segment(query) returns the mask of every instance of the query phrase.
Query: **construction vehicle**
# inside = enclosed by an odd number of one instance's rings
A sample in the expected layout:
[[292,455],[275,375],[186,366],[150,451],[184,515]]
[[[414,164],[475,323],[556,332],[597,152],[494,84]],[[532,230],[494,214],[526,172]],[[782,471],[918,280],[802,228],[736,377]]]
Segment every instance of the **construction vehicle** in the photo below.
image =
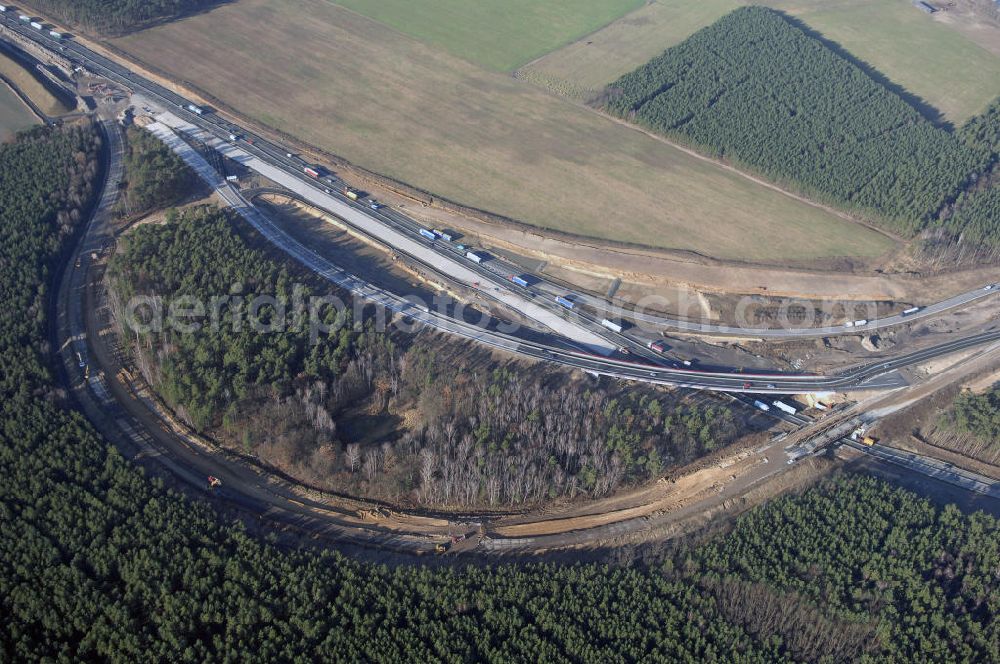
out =
[[861,440],[862,444],[868,447],[872,447],[879,440],[869,435],[865,435]]
[[220,479],[214,476],[209,475],[207,478],[208,488],[211,489],[215,489],[221,487],[222,483]]

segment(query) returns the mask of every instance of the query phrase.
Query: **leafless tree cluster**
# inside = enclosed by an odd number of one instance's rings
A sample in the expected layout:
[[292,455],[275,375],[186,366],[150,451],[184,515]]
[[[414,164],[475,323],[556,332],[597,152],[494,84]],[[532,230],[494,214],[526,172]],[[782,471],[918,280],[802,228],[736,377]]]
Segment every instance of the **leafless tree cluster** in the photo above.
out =
[[965,456],[993,464],[1000,464],[1000,441],[982,437],[972,432],[959,431],[952,427],[934,427],[929,437],[931,442],[939,447],[953,450]]
[[956,236],[944,228],[935,228],[921,233],[920,242],[915,244],[913,250],[915,258],[930,269],[941,270],[962,266],[977,264],[994,264],[1000,261],[1000,248],[993,244],[966,241],[961,235]]
[[[424,505],[511,505],[537,503],[554,497],[603,496],[626,483],[653,478],[672,464],[684,463],[733,439],[737,430],[730,411],[718,404],[696,405],[677,393],[579,379],[564,371],[500,368],[487,354],[465,348],[458,356],[437,350],[433,341],[421,341],[404,353],[387,357],[382,346],[361,347],[334,382],[304,385],[284,397],[266,389],[229,408],[220,434],[272,464],[325,487],[358,491],[382,498],[409,498]],[[396,417],[401,423],[382,436],[363,436],[365,442],[352,441],[337,421],[348,422],[356,437],[359,418],[377,423]]]
[[504,368],[474,369],[413,348],[400,363],[399,390],[391,406],[402,411],[415,404],[419,420],[392,446],[396,456],[410,472],[416,499],[425,504],[525,504],[563,496],[604,496],[624,483],[654,477],[669,465],[688,461],[732,439],[737,432],[730,410],[717,406],[696,406],[684,402],[682,395],[642,388],[622,388],[610,382],[586,383],[559,371],[534,372]]
[[[513,505],[537,503],[554,497],[603,496],[625,484],[654,478],[672,464],[687,462],[733,439],[737,430],[730,411],[718,404],[700,405],[686,401],[680,393],[587,380],[560,370],[503,366],[487,353],[464,346],[446,346],[438,335],[420,336],[406,351],[400,351],[381,334],[362,331],[351,338],[331,381],[294,379],[288,388],[264,384],[227,403],[225,410],[210,417],[209,433],[225,443],[317,486],[361,493],[380,498],[407,498],[424,505]],[[174,357],[184,352],[169,335],[163,338],[137,337],[129,340],[138,366],[153,386],[161,383]],[[172,400],[180,416],[193,421],[180,399]],[[112,293],[112,310],[123,309],[118,294]]]
[[715,582],[704,578],[701,583],[710,586],[721,610],[727,618],[745,626],[754,634],[780,634],[789,650],[799,659],[806,661],[822,661],[843,662],[858,661],[864,654],[879,651],[879,644],[874,623],[851,622],[826,616],[819,608],[794,593],[777,593],[763,583],[751,583],[731,576]]

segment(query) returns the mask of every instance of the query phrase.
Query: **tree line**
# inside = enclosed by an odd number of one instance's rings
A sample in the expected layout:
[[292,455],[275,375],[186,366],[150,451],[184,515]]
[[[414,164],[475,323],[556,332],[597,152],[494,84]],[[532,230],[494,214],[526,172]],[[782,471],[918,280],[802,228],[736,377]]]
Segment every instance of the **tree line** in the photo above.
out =
[[[603,496],[622,486],[648,480],[734,441],[740,425],[730,410],[718,401],[695,402],[681,393],[620,386],[611,381],[582,380],[563,370],[533,368],[502,362],[483,351],[427,331],[414,335],[373,329],[372,318],[354,321],[350,311],[340,312],[340,329],[312,340],[307,326],[295,326],[292,303],[325,292],[305,274],[293,273],[255,246],[263,240],[218,209],[204,207],[171,214],[166,224],[141,226],[126,235],[110,267],[112,306],[138,367],[171,407],[194,427],[316,486],[427,505],[505,505],[535,503],[561,496]],[[220,323],[193,330],[131,331],[122,313],[135,295],[160,298],[163,310],[186,296],[205,302],[237,291],[240,297],[220,308]],[[260,333],[246,323],[252,317],[286,316],[280,330]],[[268,305],[253,315],[249,308],[259,295],[283,304],[283,314]]]
[[[714,588],[723,589],[725,615],[754,631],[786,630],[790,627],[781,605],[770,600],[771,593],[819,608],[834,633],[817,634],[814,643],[802,643],[798,654],[814,661],[836,646],[846,662],[865,654],[890,661],[995,661],[1000,652],[1000,575],[1000,525],[995,518],[980,512],[967,516],[952,504],[943,508],[873,477],[843,477],[829,480],[799,496],[785,496],[740,518],[732,533],[674,557],[674,567],[697,574]],[[802,629],[824,625],[818,618]],[[794,633],[787,644],[796,643]]]
[[[817,198],[881,221],[892,230],[911,236],[941,224],[963,192],[975,186],[997,162],[998,104],[957,133],[932,125],[902,99],[871,79],[867,74],[766,7],[744,7],[733,12],[610,85],[606,107],[612,113],[770,177],[777,182],[799,187]],[[995,212],[984,202],[953,218],[955,234],[972,229],[997,244]]]
[[3,251],[0,255],[0,266],[4,274],[0,294],[4,306],[0,308],[0,341],[7,349],[3,354],[4,369],[0,377],[0,396],[4,399],[34,387],[27,377],[48,376],[41,349],[35,342],[45,336],[47,285],[39,275],[48,276],[51,265],[43,257],[55,252],[86,214],[100,173],[99,155],[102,142],[89,125],[71,125],[60,131],[42,127],[22,132],[15,142],[0,147],[0,217],[3,221]]
[[986,166],[974,178],[974,183],[955,200],[954,204],[943,210],[943,229],[956,246],[986,261],[995,262],[1000,255],[1000,97],[992,102],[985,112],[971,119],[959,130],[957,135],[969,149],[981,151],[987,155]]
[[74,26],[78,26],[91,31],[117,35],[147,26],[160,21],[173,19],[218,4],[220,0],[31,0],[32,5],[44,13]]

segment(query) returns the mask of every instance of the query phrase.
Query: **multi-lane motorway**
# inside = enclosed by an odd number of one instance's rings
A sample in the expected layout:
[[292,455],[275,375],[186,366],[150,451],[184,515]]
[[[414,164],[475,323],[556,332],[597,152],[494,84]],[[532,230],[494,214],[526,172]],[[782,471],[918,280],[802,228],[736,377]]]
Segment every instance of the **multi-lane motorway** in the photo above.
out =
[[[985,285],[938,302],[919,307],[914,307],[915,311],[873,318],[860,325],[846,324],[830,326],[789,326],[778,328],[767,328],[688,321],[637,310],[630,310],[628,316],[638,323],[698,335],[772,339],[815,338],[851,334],[870,334],[880,330],[902,324],[911,324],[922,319],[932,318],[952,309],[957,309],[1000,293],[1000,287],[994,284]],[[610,306],[605,300],[581,293],[580,300],[598,308]]]
[[[588,354],[552,345],[541,344],[450,318],[439,312],[414,306],[408,299],[379,288],[345,271],[283,232],[248,202],[192,148],[165,125],[154,122],[149,128],[172,148],[236,210],[266,238],[319,275],[341,287],[394,311],[404,312],[415,320],[465,338],[519,355],[560,364],[596,374],[634,380],[729,392],[808,393],[852,389],[882,389],[900,387],[906,384],[895,370],[907,362],[882,363],[860,367],[844,375],[830,376],[709,372],[658,366]],[[923,361],[924,354],[914,354],[913,361]]]
[[[972,336],[880,363],[858,367],[835,376],[789,375],[780,373],[751,375],[740,372],[706,372],[600,356],[616,345],[642,346],[626,335],[617,335],[579,311],[565,311],[534,292],[503,283],[503,278],[469,261],[464,262],[449,243],[416,240],[412,233],[417,224],[394,210],[371,210],[344,195],[339,189],[302,173],[302,163],[284,148],[212,114],[188,111],[190,101],[72,40],[60,43],[10,17],[0,14],[7,27],[98,74],[125,85],[157,105],[170,109],[170,116],[214,138],[215,146],[231,157],[300,192],[304,190],[310,200],[410,256],[470,285],[475,281],[487,279],[493,286],[485,294],[519,311],[572,340],[588,352],[574,352],[476,328],[475,334],[465,328],[463,335],[518,354],[559,363],[596,374],[703,389],[739,392],[799,393],[860,389],[885,389],[906,384],[896,369],[999,338],[998,329]],[[293,247],[295,257],[325,275],[343,271],[286,236],[280,239],[283,248]],[[453,320],[446,323],[438,313],[415,310],[412,304],[404,304],[409,315],[451,332],[466,325]],[[252,214],[253,207],[227,184],[220,187],[229,202],[261,223],[261,215]],[[239,147],[231,144],[231,134],[242,135]],[[356,289],[361,280],[349,274]],[[331,175],[328,183],[336,183]]]
[[[223,477],[228,500],[266,519],[278,521],[314,535],[408,550],[431,551],[434,543],[451,530],[452,522],[409,515],[406,530],[364,522],[353,509],[316,502],[260,477],[256,472],[224,463],[219,453],[201,452],[182,441],[164,442],[168,435],[160,426],[144,427],[118,404],[129,399],[119,393],[112,394],[117,383],[89,370],[83,312],[86,287],[85,276],[92,264],[90,253],[101,249],[109,237],[106,224],[91,223],[75,254],[81,257],[76,269],[69,269],[60,294],[63,356],[71,382],[77,383],[80,392],[94,402],[87,410],[91,419],[108,421],[122,430],[139,451],[140,456],[155,457],[176,476],[196,486],[203,485],[206,471]],[[487,330],[417,307],[395,294],[382,290],[348,273],[283,233],[212,169],[202,158],[174,133],[164,127],[158,133],[214,186],[225,202],[237,210],[267,238],[314,271],[339,286],[433,326],[517,354],[616,377],[730,391],[809,392],[843,389],[893,387],[901,385],[897,368],[1000,338],[999,329],[879,363],[858,367],[838,376],[749,375],[690,371],[630,362],[532,342]],[[543,538],[497,538],[485,541],[495,550],[549,548],[614,536],[648,525],[622,521],[597,529],[556,534]],[[118,190],[114,185],[120,178],[120,159],[114,159],[97,215],[106,215]],[[120,142],[115,131],[109,131],[109,149],[120,154]]]
[[[143,77],[71,39],[61,43],[17,20],[15,12],[6,12],[0,19],[8,28],[65,57],[77,61],[96,73],[103,75],[168,106],[175,115],[202,128],[221,140],[227,140],[233,132],[244,136],[241,149],[306,185],[311,184],[303,173],[305,162],[290,154],[285,148],[236,126],[213,113],[199,114],[189,111],[189,100]],[[499,297],[522,306],[528,301],[533,312],[532,318],[550,327],[554,321],[558,332],[578,341],[585,349],[604,354],[619,345],[656,363],[655,354],[649,352],[642,341],[628,335],[618,336],[601,327],[599,318],[606,312],[618,310],[605,300],[589,295],[563,292],[563,288],[532,275],[532,288],[515,288],[508,279],[516,274],[518,268],[498,262],[499,269],[471,264],[459,259],[463,271],[475,271],[481,279],[501,282]],[[773,329],[687,321],[641,311],[629,311],[624,314],[637,323],[686,333],[778,339],[827,336],[848,333],[869,333],[891,326],[927,318],[990,296],[1000,289],[985,286],[903,314],[871,319],[859,326],[789,327]],[[385,208],[374,211],[356,204],[341,191],[342,183],[332,173],[324,178],[330,186],[330,199],[390,225],[419,243],[418,224],[398,211]],[[565,312],[555,305],[553,296],[562,293],[599,312],[596,319],[583,311]],[[446,243],[433,248],[446,258],[464,257],[464,251]]]

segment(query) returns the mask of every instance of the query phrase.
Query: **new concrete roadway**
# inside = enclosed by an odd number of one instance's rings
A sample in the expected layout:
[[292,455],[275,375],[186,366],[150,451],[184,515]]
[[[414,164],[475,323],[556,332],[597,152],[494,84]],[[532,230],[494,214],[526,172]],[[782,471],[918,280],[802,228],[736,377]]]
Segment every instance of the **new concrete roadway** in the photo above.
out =
[[[860,367],[846,374],[833,376],[709,372],[658,366],[592,355],[529,341],[453,319],[434,311],[420,308],[399,295],[390,293],[348,273],[281,231],[214,170],[202,156],[165,124],[153,123],[147,127],[183,158],[222,198],[267,239],[317,274],[343,288],[392,310],[405,313],[415,320],[459,336],[522,356],[560,364],[594,374],[645,382],[730,392],[753,392],[777,394],[809,393],[850,389],[886,389],[904,386],[906,382],[896,370],[907,363],[898,361]],[[226,153],[262,168],[260,163],[246,161],[243,153],[229,148]],[[177,130],[197,131],[196,127],[183,123]],[[913,355],[915,361],[923,361],[927,351]],[[386,235],[373,233],[373,237],[385,240]],[[979,341],[965,340],[970,345]],[[373,228],[359,225],[359,229]]]
[[[896,370],[968,348],[1000,338],[1000,330],[995,327],[983,333],[955,339],[939,345],[876,363],[861,365],[841,374],[830,376],[712,372],[649,365],[610,358],[600,358],[533,343],[452,320],[433,312],[420,311],[405,299],[389,295],[398,301],[389,308],[405,311],[418,320],[483,343],[531,357],[564,364],[593,373],[648,382],[724,391],[780,394],[845,390],[897,388],[906,384]],[[165,125],[153,123],[150,128],[174,149],[229,202],[263,234],[298,260],[323,276],[345,272],[280,231],[253,207],[196,152]],[[225,142],[211,141],[212,145],[239,162],[268,172],[267,165],[248,157],[246,152]],[[281,173],[274,173],[304,192],[303,196],[325,209],[331,203],[321,197],[326,193],[302,186],[300,182]],[[374,289],[384,298],[387,294],[351,274],[349,279],[338,283],[363,296]],[[191,137],[200,140],[206,138],[195,125],[167,117],[177,130],[195,132]],[[356,224],[359,230],[380,229],[377,224]],[[384,239],[392,236],[382,233],[372,233],[373,237]],[[418,252],[413,255],[420,260],[423,256]],[[362,283],[365,290],[356,290]]]
[[[884,389],[902,386],[905,382],[893,369],[908,365],[898,358],[882,365],[865,366],[834,376],[749,375],[736,372],[703,372],[569,353],[563,349],[507,339],[504,343],[516,343],[518,354],[563,363],[597,374],[696,388],[738,392],[798,393],[852,389]],[[299,171],[302,165],[280,147],[259,136],[255,136],[211,113],[187,111],[190,101],[72,40],[60,44],[42,33],[19,24],[16,19],[0,15],[9,28],[103,76],[139,91],[156,103],[168,105],[174,115],[225,142],[232,133],[240,132],[245,138],[240,150],[254,158],[253,165],[275,169],[272,174],[285,178],[294,173],[300,183],[306,183],[311,198],[324,194],[330,199],[318,199],[357,219],[359,212],[367,218],[358,222],[374,229],[369,220],[386,225],[388,221],[364,212],[365,208],[346,198],[326,192],[322,182],[313,180]],[[929,349],[908,356],[916,362],[994,339],[997,332],[993,331],[952,342],[941,349]],[[446,270],[454,261],[441,263],[439,256],[428,255],[426,246],[415,246],[405,234],[395,228],[395,236],[382,229],[383,237],[394,239],[421,256],[432,258]],[[548,309],[543,312],[529,306],[538,302],[514,300],[512,295],[494,291],[494,297],[498,294],[555,325]],[[582,336],[578,341],[589,347],[595,339],[582,334],[605,334],[594,330],[587,330],[579,318],[572,320],[574,334]],[[248,203],[238,198],[234,201],[241,209],[253,209]],[[468,278],[477,271],[467,265],[461,276]],[[454,248],[446,247],[442,252],[453,252]]]
[[846,439],[840,442],[846,446],[880,460],[958,487],[969,491],[1000,500],[1000,483],[986,476],[959,468],[947,462],[879,444],[866,446],[856,441]]
[[[120,63],[95,52],[74,39],[58,42],[47,34],[20,23],[13,11],[0,15],[0,21],[8,28],[65,58],[75,61],[93,72],[120,83],[167,107],[182,120],[195,124],[221,140],[226,140],[231,134],[242,135],[244,151],[287,175],[295,175],[300,183],[307,179],[302,172],[305,163],[280,146],[231,123],[211,112],[189,110],[190,100],[136,73]],[[643,312],[632,312],[633,320],[693,334],[771,338],[788,338],[826,336],[847,333],[869,333],[897,324],[923,319],[992,295],[998,289],[984,283],[982,288],[955,296],[944,301],[923,306],[919,311],[871,320],[860,326],[837,326],[779,329],[739,327],[679,320]],[[560,292],[561,287],[538,280],[538,289],[503,288],[502,296],[523,311],[527,300],[535,319],[576,337],[583,346],[604,355],[619,344],[635,349],[636,340],[626,336],[616,337],[607,330],[599,329],[600,323],[580,312],[553,314],[550,294]],[[352,218],[357,218],[358,213],[397,226],[396,232],[414,231],[420,225],[395,210],[372,211],[353,202],[336,189],[331,189],[330,198],[342,212],[344,204],[350,208]],[[513,274],[497,273],[466,264],[462,270],[502,282]],[[601,311],[614,310],[606,300],[580,294],[578,300]],[[433,250],[445,256],[454,255],[456,248],[440,242]],[[327,182],[337,188],[343,183],[331,174]]]

